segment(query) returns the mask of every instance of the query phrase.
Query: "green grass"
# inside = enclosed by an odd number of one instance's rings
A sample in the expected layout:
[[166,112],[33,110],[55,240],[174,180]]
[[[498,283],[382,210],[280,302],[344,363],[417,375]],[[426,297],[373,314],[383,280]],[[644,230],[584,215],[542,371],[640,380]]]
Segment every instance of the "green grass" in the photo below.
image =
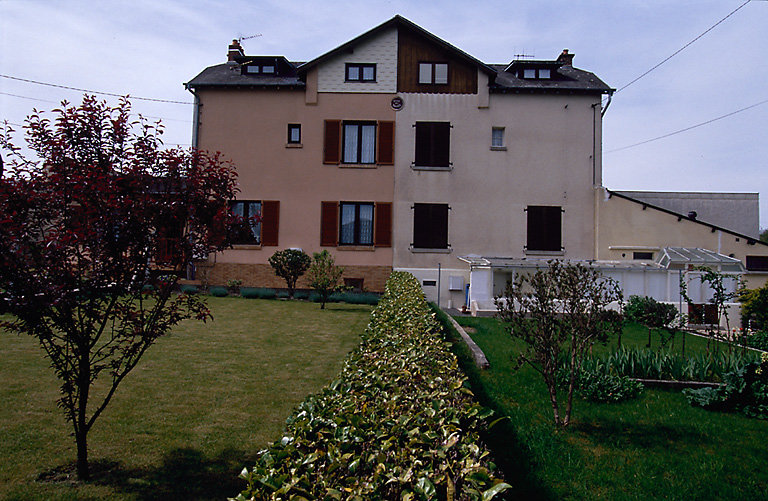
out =
[[372,308],[365,306],[334,304],[321,311],[315,303],[251,300],[236,298],[208,298],[215,320],[206,324],[188,320],[157,342],[119,388],[115,397],[88,437],[95,480],[88,484],[37,481],[40,474],[71,465],[76,455],[69,425],[56,405],[59,385],[34,338],[0,332],[2,359],[0,366],[0,494],[0,499],[49,499],[56,500],[93,499],[221,499],[236,495],[244,485],[237,477],[243,466],[251,464],[259,450],[279,438],[286,419],[297,404],[332,380],[340,370],[345,356],[358,345]]
[[[515,371],[513,361],[522,346],[503,330],[499,321],[489,318],[457,318],[460,324],[476,329],[471,335],[485,353],[491,368],[481,372],[467,359],[466,350],[457,342],[456,349],[480,402],[510,418],[493,429],[486,438],[493,447],[498,464],[503,468],[507,479],[515,488],[510,499],[763,499],[768,491],[768,422],[750,419],[740,415],[717,413],[691,407],[680,392],[645,389],[640,399],[616,404],[600,404],[574,399],[573,423],[568,430],[555,431],[552,424],[552,412],[541,376],[528,366]],[[623,344],[631,346],[645,346],[648,332],[638,325],[625,330]],[[706,340],[686,335],[687,353],[706,352]],[[679,337],[675,342],[675,352],[682,348]],[[610,348],[597,346],[595,354]]]

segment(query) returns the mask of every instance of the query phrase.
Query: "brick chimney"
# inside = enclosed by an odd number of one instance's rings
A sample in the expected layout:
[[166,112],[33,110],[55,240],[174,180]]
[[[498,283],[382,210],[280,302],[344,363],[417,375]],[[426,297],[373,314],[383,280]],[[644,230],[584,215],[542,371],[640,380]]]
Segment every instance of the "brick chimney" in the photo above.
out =
[[562,53],[558,56],[557,61],[561,63],[563,63],[563,65],[572,66],[572,62],[574,57],[574,54],[570,54],[568,49],[563,49]]
[[244,53],[239,41],[236,39],[234,39],[228,48],[228,61],[235,61],[235,58],[239,56],[244,56]]

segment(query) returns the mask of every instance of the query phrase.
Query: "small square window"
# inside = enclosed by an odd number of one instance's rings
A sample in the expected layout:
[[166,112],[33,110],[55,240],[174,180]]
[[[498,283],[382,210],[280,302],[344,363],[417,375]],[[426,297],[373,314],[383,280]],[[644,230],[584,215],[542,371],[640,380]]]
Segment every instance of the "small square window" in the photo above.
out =
[[260,71],[260,69],[258,65],[248,65],[246,68],[246,72],[252,74],[258,74]]
[[301,124],[288,124],[288,143],[293,144],[297,144],[301,143]]
[[348,65],[347,68],[347,80],[350,81],[359,81],[360,79],[360,67],[355,65]]
[[523,72],[523,78],[530,79],[535,79],[536,77],[536,70],[532,68],[525,68]]
[[375,67],[371,65],[366,65],[362,67],[362,80],[365,81],[374,81],[375,79]]
[[635,251],[637,252],[633,252],[633,260],[652,260],[653,258],[653,252],[639,252]]
[[505,129],[502,127],[492,127],[492,139],[491,146],[495,148],[500,148],[504,147],[504,133]]
[[550,79],[551,77],[551,70],[549,69],[539,69],[539,78],[542,79]]
[[419,63],[419,84],[432,84],[432,63]]
[[441,63],[423,62],[419,64],[419,84],[448,84],[448,63]]
[[275,67],[271,65],[265,65],[261,67],[261,72],[265,74],[274,74],[275,72]]

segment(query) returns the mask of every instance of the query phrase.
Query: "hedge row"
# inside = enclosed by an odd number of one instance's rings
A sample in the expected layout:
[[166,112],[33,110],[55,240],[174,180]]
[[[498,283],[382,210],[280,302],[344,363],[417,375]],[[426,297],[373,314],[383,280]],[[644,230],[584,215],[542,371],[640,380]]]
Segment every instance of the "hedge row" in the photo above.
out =
[[485,427],[492,412],[475,403],[472,392],[464,386],[465,378],[442,335],[441,328],[430,311],[417,280],[410,274],[395,271],[388,281],[386,292],[374,310],[360,346],[347,360],[339,378],[318,394],[307,398],[288,420],[284,438],[262,451],[254,467],[240,473],[248,487],[235,499],[412,500],[437,499],[460,500],[489,500],[510,486],[494,477],[494,466],[479,438],[479,431]]

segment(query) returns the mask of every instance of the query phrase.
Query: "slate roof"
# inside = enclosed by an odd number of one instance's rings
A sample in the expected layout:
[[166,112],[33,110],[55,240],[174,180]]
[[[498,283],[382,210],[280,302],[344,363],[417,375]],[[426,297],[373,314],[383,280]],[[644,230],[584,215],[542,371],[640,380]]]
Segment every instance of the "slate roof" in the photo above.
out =
[[[330,51],[308,62],[289,62],[281,56],[277,57],[292,66],[292,72],[278,76],[242,73],[240,64],[261,56],[250,56],[238,57],[236,61],[210,66],[185,84],[185,88],[216,87],[230,87],[305,88],[304,78],[307,70],[343,52],[357,44],[387,29],[399,27],[414,31],[466,61],[489,75],[491,83],[489,91],[499,93],[519,92],[546,93],[611,93],[615,91],[592,73],[566,65],[559,61],[516,61],[510,64],[487,64],[480,61],[401,16],[397,15],[391,19]],[[518,67],[525,67],[532,65],[551,68],[552,79],[528,79],[518,78],[513,71]]]

